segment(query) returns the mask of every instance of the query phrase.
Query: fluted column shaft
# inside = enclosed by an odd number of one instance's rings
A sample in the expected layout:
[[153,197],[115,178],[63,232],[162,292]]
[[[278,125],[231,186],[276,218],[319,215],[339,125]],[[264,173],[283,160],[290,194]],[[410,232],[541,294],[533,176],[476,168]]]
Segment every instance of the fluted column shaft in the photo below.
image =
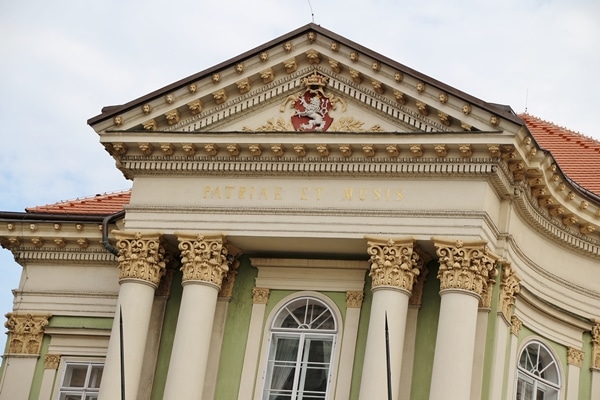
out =
[[488,289],[496,274],[495,262],[498,258],[487,250],[486,243],[481,241],[468,243],[434,240],[440,264],[439,272],[441,304],[433,367],[429,400],[466,399],[470,398],[478,307],[480,299]]
[[114,319],[99,396],[99,400],[111,400],[121,398],[121,390],[120,323],[122,322],[123,333],[125,396],[128,400],[137,398],[155,290],[165,272],[164,249],[161,244],[161,235],[157,233],[138,233],[115,231],[119,253],[118,259],[120,272],[119,279],[120,286],[117,304],[116,314]]
[[387,398],[387,390],[388,386],[387,377],[385,327],[386,314],[389,329],[392,399],[397,400],[399,392],[403,347],[409,301],[416,276],[420,274],[423,264],[412,239],[404,240],[385,240],[373,238],[367,238],[371,264],[370,273],[372,280],[372,290],[373,294],[359,399],[364,400]]
[[181,252],[183,277],[182,281],[183,289],[182,297],[164,395],[164,399],[193,400],[201,399],[203,391],[217,299],[222,282],[229,269],[228,262],[228,254],[223,235],[195,235],[179,234],[178,239]]

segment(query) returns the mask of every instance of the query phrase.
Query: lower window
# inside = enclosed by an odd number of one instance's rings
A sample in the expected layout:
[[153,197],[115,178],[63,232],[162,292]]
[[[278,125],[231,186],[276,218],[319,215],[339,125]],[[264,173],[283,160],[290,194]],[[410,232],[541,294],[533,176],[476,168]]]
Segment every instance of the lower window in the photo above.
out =
[[64,373],[59,391],[59,400],[97,400],[104,366],[102,363],[97,363],[69,362],[65,364]]
[[522,350],[519,359],[516,395],[516,400],[558,400],[559,396],[560,382],[560,373],[555,359],[550,351],[542,344],[536,341],[532,341]]

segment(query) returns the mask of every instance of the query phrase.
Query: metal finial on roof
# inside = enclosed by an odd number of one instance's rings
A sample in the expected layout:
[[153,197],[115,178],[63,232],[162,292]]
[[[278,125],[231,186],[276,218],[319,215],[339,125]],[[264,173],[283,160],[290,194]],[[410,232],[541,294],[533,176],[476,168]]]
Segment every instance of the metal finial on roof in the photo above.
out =
[[311,13],[312,23],[316,22],[315,21],[314,14],[311,3],[310,4],[310,0],[307,0]]

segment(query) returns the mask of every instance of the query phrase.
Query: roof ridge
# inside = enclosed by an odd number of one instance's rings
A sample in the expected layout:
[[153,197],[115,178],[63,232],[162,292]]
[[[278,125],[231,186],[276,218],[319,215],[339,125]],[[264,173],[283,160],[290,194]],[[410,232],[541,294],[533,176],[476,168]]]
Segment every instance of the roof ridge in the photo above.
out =
[[582,133],[557,124],[551,121],[546,120],[528,113],[524,112],[525,113],[519,113],[518,116],[523,119],[527,118],[531,119],[535,119],[537,122],[542,123],[549,125],[553,128],[562,131],[557,133],[561,136],[563,136],[562,133],[567,133],[575,135],[581,138],[589,140],[600,146],[600,140],[597,139],[591,136],[586,135]]

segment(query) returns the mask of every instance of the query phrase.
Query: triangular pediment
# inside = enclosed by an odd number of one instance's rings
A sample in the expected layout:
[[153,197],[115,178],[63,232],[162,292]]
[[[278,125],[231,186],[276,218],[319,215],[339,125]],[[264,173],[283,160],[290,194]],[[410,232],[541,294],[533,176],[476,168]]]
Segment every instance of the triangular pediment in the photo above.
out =
[[308,89],[305,79],[317,73],[326,83],[321,89],[321,95],[331,98],[331,109],[320,112],[332,120],[325,126],[319,126],[319,131],[340,132],[462,132],[499,131],[502,119],[519,124],[518,118],[508,109],[484,102],[441,83],[313,24],[302,28],[219,65],[180,81],[122,106],[106,108],[102,114],[87,121],[100,133],[105,131],[196,132],[298,131],[314,129],[293,125],[292,118],[301,106],[295,106],[291,98],[299,99]]

